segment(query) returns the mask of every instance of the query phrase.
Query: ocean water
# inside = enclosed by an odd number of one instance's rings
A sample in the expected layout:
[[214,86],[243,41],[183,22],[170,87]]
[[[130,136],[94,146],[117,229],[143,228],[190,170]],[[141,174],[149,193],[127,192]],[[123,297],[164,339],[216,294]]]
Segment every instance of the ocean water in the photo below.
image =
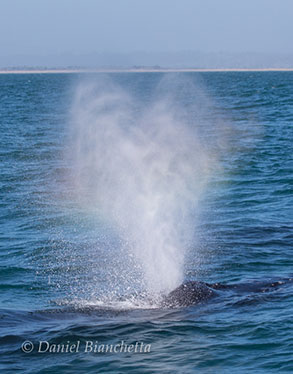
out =
[[[0,123],[1,193],[0,334],[0,368],[2,373],[232,373],[293,373],[293,283],[287,280],[292,277],[293,221],[292,201],[293,133],[293,72],[215,72],[211,73],[116,73],[102,78],[97,74],[0,74]],[[166,287],[181,279],[233,285],[244,284],[243,289],[220,291],[217,297],[189,307],[163,308],[141,295],[144,290],[144,277],[154,278],[158,273],[159,289],[166,278]],[[178,162],[181,167],[178,187],[159,185],[155,169],[164,176],[165,155],[170,155],[167,164]],[[161,199],[167,216],[161,213],[155,221],[147,215],[154,196]],[[153,136],[131,139],[139,122],[146,134],[152,123],[161,130]],[[140,149],[152,142],[155,156],[143,164]],[[120,131],[106,136],[95,127],[104,121]],[[156,253],[149,245],[156,246],[162,233],[178,245],[166,250],[167,239],[158,245]],[[259,282],[281,282],[278,287],[254,288]],[[124,168],[126,158],[116,167],[118,160],[131,154],[132,168]],[[189,240],[185,251],[177,242],[186,236]],[[163,222],[170,223],[169,231],[155,229]],[[163,98],[166,105],[157,111],[152,109]],[[192,179],[192,186],[183,196],[181,192]],[[134,174],[139,187],[131,189]],[[150,179],[152,188],[143,193]],[[113,204],[119,217],[113,218]],[[122,236],[121,227],[130,235]],[[184,214],[178,214],[182,202]],[[141,208],[136,217],[138,201]],[[128,151],[134,144],[136,151]]]

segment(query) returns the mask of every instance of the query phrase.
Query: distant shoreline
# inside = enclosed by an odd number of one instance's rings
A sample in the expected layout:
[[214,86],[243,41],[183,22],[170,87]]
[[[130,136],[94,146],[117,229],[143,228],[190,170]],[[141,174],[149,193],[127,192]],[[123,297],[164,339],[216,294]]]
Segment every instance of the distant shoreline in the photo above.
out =
[[293,71],[293,68],[217,68],[213,69],[197,68],[184,68],[180,69],[170,68],[171,69],[165,68],[158,69],[152,68],[129,68],[121,69],[115,69],[4,69],[0,70],[0,74],[54,74],[87,73],[147,73],[156,72],[160,73],[173,72],[270,72]]

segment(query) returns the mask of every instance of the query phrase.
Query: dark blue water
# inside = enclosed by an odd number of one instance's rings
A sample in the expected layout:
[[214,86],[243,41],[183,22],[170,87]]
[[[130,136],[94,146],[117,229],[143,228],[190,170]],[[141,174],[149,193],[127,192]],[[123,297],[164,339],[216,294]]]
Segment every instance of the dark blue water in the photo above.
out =
[[[293,285],[289,282],[257,292],[249,287],[240,292],[222,291],[217,298],[194,306],[173,309],[153,308],[126,308],[123,303],[110,308],[93,301],[96,294],[102,295],[116,271],[120,271],[124,256],[119,250],[119,241],[111,224],[102,228],[93,213],[80,208],[68,176],[74,172],[68,158],[70,115],[76,82],[84,78],[74,74],[0,75],[1,180],[0,185],[1,202],[0,335],[0,368],[3,373],[176,373],[291,373],[293,369],[293,302]],[[210,139],[211,147],[217,148],[217,162],[201,200],[201,212],[193,227],[197,238],[186,260],[185,278],[228,284],[254,284],[259,281],[282,280],[292,276],[293,220],[292,204],[293,128],[293,74],[289,72],[182,73],[185,81],[192,82],[209,98],[202,113],[198,113],[197,101],[202,99],[198,92],[191,96],[192,87],[177,94],[178,101],[190,123],[200,118],[204,136]],[[162,79],[162,74],[123,74],[112,74],[111,79],[147,105],[154,89]],[[120,344],[117,352],[84,352],[88,341],[101,346]],[[40,346],[40,341],[47,341],[53,351],[59,345],[73,344],[72,352],[37,352],[46,349],[47,343]],[[125,352],[123,348],[137,342],[149,348],[150,352]],[[34,343],[33,351],[25,354],[21,347],[26,340]],[[32,347],[28,344],[23,348],[29,351]]]

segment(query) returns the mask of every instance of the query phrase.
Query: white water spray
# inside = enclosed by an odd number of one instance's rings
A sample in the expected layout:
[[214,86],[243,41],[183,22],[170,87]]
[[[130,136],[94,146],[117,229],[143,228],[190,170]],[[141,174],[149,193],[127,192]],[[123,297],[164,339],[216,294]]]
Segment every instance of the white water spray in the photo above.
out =
[[[121,256],[130,254],[142,275],[141,283],[143,289],[149,293],[156,294],[167,292],[178,286],[183,279],[184,256],[191,243],[194,233],[194,215],[198,208],[197,204],[209,172],[210,159],[199,134],[200,130],[197,122],[187,123],[186,114],[182,108],[172,97],[172,87],[185,89],[185,83],[173,85],[169,79],[163,79],[148,99],[143,103],[106,77],[98,79],[95,83],[82,82],[77,88],[72,110],[71,144],[76,192],[81,199],[94,209],[116,229],[121,239]],[[202,109],[195,101],[195,108]]]

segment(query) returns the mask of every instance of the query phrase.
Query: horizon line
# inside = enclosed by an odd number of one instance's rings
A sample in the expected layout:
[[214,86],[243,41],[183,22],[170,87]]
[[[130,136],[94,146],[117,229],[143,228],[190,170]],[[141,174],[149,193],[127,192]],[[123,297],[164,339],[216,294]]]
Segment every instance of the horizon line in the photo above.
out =
[[0,74],[50,74],[54,73],[58,74],[67,73],[123,73],[121,72],[129,73],[133,72],[134,73],[162,72],[228,72],[259,72],[274,71],[278,72],[285,71],[293,71],[293,67],[291,68],[225,68],[161,68],[143,67],[141,68],[99,68],[95,69],[85,68],[43,68],[28,68],[24,69],[12,68],[4,68],[0,69]]

